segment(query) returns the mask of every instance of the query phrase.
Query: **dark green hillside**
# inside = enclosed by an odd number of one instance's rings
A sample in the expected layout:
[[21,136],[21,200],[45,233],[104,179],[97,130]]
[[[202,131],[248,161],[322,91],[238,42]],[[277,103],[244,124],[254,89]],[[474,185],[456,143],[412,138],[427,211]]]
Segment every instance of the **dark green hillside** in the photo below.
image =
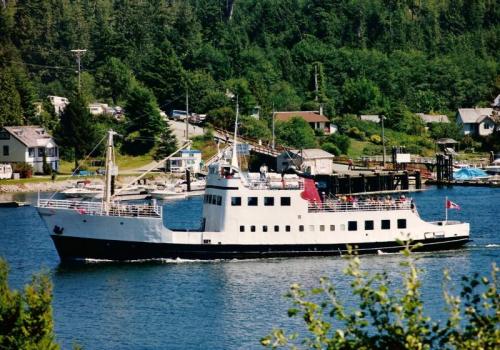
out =
[[[232,105],[223,93],[228,89],[238,94],[242,112],[248,115],[256,104],[266,117],[273,108],[280,110],[317,108],[318,103],[324,104],[326,114],[333,117],[346,114],[377,113],[397,116],[396,110],[453,113],[457,108],[488,104],[500,90],[500,6],[496,0],[471,0],[386,1],[378,0],[171,0],[167,1],[87,0],[6,0],[0,7],[0,125],[39,122],[48,124],[49,117],[35,117],[31,101],[46,99],[47,95],[73,96],[77,83],[75,58],[69,50],[81,47],[89,51],[83,56],[82,95],[88,101],[106,101],[124,106],[131,90],[138,85],[150,90],[163,110],[184,109],[185,90],[189,88],[191,111],[205,113]],[[314,71],[318,72],[318,93],[315,92]]]

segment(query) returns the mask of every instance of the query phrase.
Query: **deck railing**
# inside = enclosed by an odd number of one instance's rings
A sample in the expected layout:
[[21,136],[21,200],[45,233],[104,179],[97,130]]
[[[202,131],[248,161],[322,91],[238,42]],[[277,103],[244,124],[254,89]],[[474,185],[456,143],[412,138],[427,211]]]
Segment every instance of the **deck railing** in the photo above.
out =
[[252,190],[264,190],[262,189],[271,190],[291,190],[304,189],[304,182],[300,179],[294,180],[296,179],[290,180],[286,179],[283,181],[276,179],[267,178],[265,179],[247,179],[248,188]]
[[130,217],[161,217],[161,207],[155,204],[151,205],[144,204],[134,205],[126,205],[118,203],[111,203],[107,209],[105,204],[101,202],[78,201],[46,199],[38,199],[38,207],[45,208],[74,210],[83,215],[109,216]]
[[400,210],[409,210],[414,209],[414,205],[411,201],[407,200],[404,201],[400,200],[376,202],[367,201],[357,202],[344,202],[331,200],[327,200],[321,203],[311,202],[308,205],[308,212],[336,212],[359,211],[377,211]]

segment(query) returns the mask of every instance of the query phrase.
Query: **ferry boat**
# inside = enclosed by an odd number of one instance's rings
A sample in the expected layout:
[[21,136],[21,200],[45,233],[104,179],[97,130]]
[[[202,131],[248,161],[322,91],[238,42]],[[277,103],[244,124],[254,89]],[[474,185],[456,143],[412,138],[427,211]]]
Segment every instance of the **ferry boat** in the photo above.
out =
[[[110,175],[117,173],[113,158],[107,155],[106,183],[103,202],[97,202],[39,199],[37,209],[48,229],[62,261],[93,259],[117,260],[160,259],[235,259],[277,257],[341,255],[348,251],[348,246],[356,248],[359,253],[399,252],[402,248],[400,241],[409,241],[413,244],[419,243],[418,250],[425,251],[458,248],[469,242],[469,224],[455,221],[426,222],[419,217],[414,201],[404,198],[384,201],[355,199],[345,200],[331,197],[325,198],[320,196],[313,180],[296,174],[248,173],[239,168],[235,145],[231,161],[220,160],[209,167],[204,197],[202,220],[199,230],[193,231],[168,229],[163,222],[162,208],[155,203],[140,205],[126,205],[112,200]],[[113,132],[108,136],[108,153],[113,150]]]

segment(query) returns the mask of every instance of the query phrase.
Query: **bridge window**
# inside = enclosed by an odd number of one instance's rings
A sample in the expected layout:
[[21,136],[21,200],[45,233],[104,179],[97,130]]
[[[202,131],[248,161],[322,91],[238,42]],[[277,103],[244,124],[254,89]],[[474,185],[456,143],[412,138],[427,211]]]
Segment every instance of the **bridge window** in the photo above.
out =
[[221,206],[222,200],[222,196],[217,196],[216,204],[219,206]]
[[216,195],[212,195],[212,199],[211,204],[214,204],[215,205],[217,201],[217,196]]
[[345,231],[345,227],[346,229],[345,224],[341,224],[340,226],[340,230],[343,231]]
[[255,225],[251,225],[250,227],[250,231],[253,232],[257,231],[256,230],[256,226]]
[[264,232],[268,232],[268,227],[269,226],[265,225],[263,226],[262,227],[262,231]]
[[274,197],[264,197],[264,206],[274,206]]
[[247,201],[249,207],[250,206],[257,206],[258,204],[258,198],[256,197],[248,197],[248,203]]
[[365,223],[365,230],[374,230],[374,221],[372,220],[366,220]]
[[330,231],[335,231],[335,225],[330,225]]
[[281,206],[290,206],[291,204],[291,198],[289,197],[282,197],[280,198],[281,204]]
[[390,220],[382,220],[381,223],[381,228],[384,230],[389,230],[391,225],[390,224]]
[[241,206],[241,197],[231,197],[231,205],[234,206]]
[[240,227],[240,232],[245,232],[245,227],[246,226],[242,225]]
[[348,231],[357,231],[357,221],[348,221]]
[[279,232],[279,227],[280,226],[276,225],[274,227],[274,232]]
[[309,231],[313,232],[315,228],[314,225],[309,225]]
[[288,232],[292,231],[291,230],[290,226],[288,225],[285,226],[285,231]]
[[325,231],[325,225],[321,225],[319,226],[320,230],[321,231]]
[[398,229],[403,229],[407,228],[407,224],[406,219],[398,219],[397,221],[397,225]]
[[299,231],[302,232],[304,231],[304,225],[299,225]]

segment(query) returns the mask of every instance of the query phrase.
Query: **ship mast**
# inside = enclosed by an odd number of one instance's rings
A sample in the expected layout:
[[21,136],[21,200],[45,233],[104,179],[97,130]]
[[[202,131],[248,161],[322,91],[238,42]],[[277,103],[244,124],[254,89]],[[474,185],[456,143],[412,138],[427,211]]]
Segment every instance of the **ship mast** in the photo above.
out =
[[238,127],[239,107],[239,103],[238,96],[236,96],[236,112],[235,123],[234,134],[233,149],[232,153],[231,166],[238,168],[239,166],[238,162],[237,147],[237,135]]
[[112,130],[108,130],[108,138],[106,154],[105,175],[105,183],[104,196],[103,200],[105,204],[105,208],[106,212],[109,208],[109,205],[111,201],[112,195],[112,176],[116,175],[115,156],[113,140],[113,136],[117,133]]

